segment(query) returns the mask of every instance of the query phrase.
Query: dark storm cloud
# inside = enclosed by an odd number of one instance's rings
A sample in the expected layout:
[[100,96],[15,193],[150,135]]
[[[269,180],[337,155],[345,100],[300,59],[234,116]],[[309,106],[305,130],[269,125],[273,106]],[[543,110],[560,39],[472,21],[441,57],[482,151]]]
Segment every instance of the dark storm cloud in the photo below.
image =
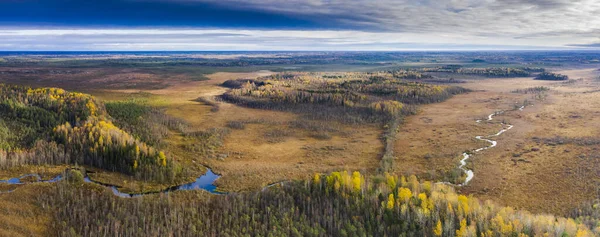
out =
[[333,24],[336,22],[316,18],[312,19],[301,18],[283,13],[265,12],[258,9],[251,10],[224,6],[208,2],[154,1],[126,0],[21,0],[19,1],[0,1],[0,26],[17,26],[21,27],[34,26],[46,26],[63,27],[67,26],[84,27],[143,27],[147,26],[178,27],[240,27],[263,28],[295,28],[299,29],[318,28],[343,28],[347,26]]

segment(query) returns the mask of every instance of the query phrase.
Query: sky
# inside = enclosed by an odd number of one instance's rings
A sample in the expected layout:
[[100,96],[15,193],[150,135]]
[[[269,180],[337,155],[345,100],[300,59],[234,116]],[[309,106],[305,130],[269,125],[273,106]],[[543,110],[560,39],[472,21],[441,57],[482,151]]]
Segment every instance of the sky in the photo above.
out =
[[595,0],[328,0],[85,0],[0,0],[0,51],[191,51],[263,51],[380,50],[384,51],[407,50],[501,50],[600,49],[600,1]]

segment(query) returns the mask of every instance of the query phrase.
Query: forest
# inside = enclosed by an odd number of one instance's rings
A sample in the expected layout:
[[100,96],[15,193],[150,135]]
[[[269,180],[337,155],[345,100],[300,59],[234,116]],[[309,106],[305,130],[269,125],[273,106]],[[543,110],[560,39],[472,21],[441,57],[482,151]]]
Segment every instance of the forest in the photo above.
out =
[[466,68],[459,65],[448,65],[434,68],[423,68],[422,71],[427,72],[440,72],[460,74],[469,75],[477,75],[487,77],[529,77],[532,73],[539,72],[544,72],[544,68],[533,68],[527,67],[523,68],[501,67],[475,68]]
[[107,191],[99,191],[77,179],[72,179],[49,188],[50,196],[38,200],[55,214],[54,233],[60,236],[160,236],[166,235],[189,236],[579,236],[594,236],[600,229],[591,217],[599,214],[595,206],[578,212],[586,216],[570,218],[532,214],[526,211],[500,206],[489,201],[483,202],[474,197],[457,194],[451,186],[418,180],[415,176],[405,177],[386,174],[375,177],[365,177],[359,171],[350,172],[345,171],[328,174],[315,174],[311,180],[289,182],[257,192],[204,197],[201,193],[180,193],[164,194],[136,199],[118,199]]
[[106,111],[104,104],[98,102],[92,96],[81,93],[70,92],[56,88],[41,88],[33,89],[29,87],[19,86],[0,85],[0,101],[1,121],[9,121],[7,128],[13,131],[21,130],[26,132],[11,135],[12,139],[7,139],[0,154],[0,167],[4,169],[25,164],[82,164],[146,178],[165,180],[172,180],[177,169],[175,164],[163,152],[141,141],[113,124],[112,119]]
[[455,94],[464,93],[465,89],[453,86],[437,85],[406,81],[398,78],[413,77],[421,74],[410,74],[414,76],[402,76],[404,72],[347,73],[343,77],[331,78],[325,78],[317,73],[287,72],[253,80],[227,81],[223,85],[234,89],[221,96],[227,101],[255,108],[276,109],[287,109],[296,108],[301,110],[309,104],[314,111],[316,107],[330,111],[330,115],[325,112],[327,118],[337,118],[349,116],[339,116],[335,113],[355,114],[354,121],[379,121],[389,119],[397,116],[415,113],[415,105],[442,101]]

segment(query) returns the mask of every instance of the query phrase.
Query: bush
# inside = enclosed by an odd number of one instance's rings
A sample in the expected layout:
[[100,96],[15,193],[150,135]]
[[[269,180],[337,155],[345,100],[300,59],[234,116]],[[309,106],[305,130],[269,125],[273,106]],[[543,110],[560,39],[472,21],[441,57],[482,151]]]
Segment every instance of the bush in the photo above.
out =
[[535,80],[546,80],[561,81],[565,81],[569,79],[568,76],[560,74],[546,72],[542,72],[535,77]]
[[320,131],[322,132],[313,133],[312,132],[311,137],[315,138],[319,140],[329,140],[333,137],[330,134],[324,131]]
[[243,130],[245,127],[245,123],[240,121],[228,121],[226,124],[227,127],[232,129]]
[[69,169],[65,172],[64,176],[66,181],[73,184],[80,184],[84,182],[84,176],[81,171],[74,169]]

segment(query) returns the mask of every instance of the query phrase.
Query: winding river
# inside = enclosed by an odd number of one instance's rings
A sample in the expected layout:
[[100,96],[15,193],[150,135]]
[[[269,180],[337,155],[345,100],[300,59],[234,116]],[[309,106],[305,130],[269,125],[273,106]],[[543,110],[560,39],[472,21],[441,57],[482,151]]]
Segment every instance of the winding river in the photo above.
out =
[[[111,189],[114,195],[116,196],[125,198],[138,197],[145,195],[159,193],[166,193],[181,190],[204,190],[214,194],[226,194],[221,192],[216,191],[216,187],[214,183],[220,176],[214,173],[211,169],[207,168],[207,172],[199,177],[193,182],[170,187],[163,190],[143,193],[127,193],[119,191],[119,187],[95,181],[90,178],[86,172],[83,180],[88,183],[94,183]],[[5,183],[9,185],[23,185],[31,183],[53,183],[63,179],[62,173],[49,180],[42,180],[38,174],[28,174],[22,176],[4,180],[0,180],[0,183]],[[34,177],[35,181],[22,182],[22,180],[29,177]],[[14,191],[15,189],[12,190],[1,192],[0,193],[8,193]]]
[[[464,182],[459,184],[455,184],[447,182],[439,182],[442,183],[459,186],[463,186],[468,184],[473,178],[474,174],[473,170],[465,168],[466,162],[472,155],[472,153],[476,153],[497,146],[497,141],[489,139],[490,138],[499,136],[505,132],[513,128],[514,126],[510,124],[500,123],[504,127],[500,131],[495,134],[484,136],[476,136],[475,139],[488,142],[491,145],[472,150],[471,152],[462,153],[463,159],[460,160],[460,165],[457,167],[460,169],[467,175]],[[504,111],[498,111],[500,112],[495,112],[491,114],[487,117],[486,121],[492,121],[494,116],[504,113]],[[522,112],[525,107],[524,105],[517,109]],[[484,120],[476,120],[476,123],[480,123]]]

